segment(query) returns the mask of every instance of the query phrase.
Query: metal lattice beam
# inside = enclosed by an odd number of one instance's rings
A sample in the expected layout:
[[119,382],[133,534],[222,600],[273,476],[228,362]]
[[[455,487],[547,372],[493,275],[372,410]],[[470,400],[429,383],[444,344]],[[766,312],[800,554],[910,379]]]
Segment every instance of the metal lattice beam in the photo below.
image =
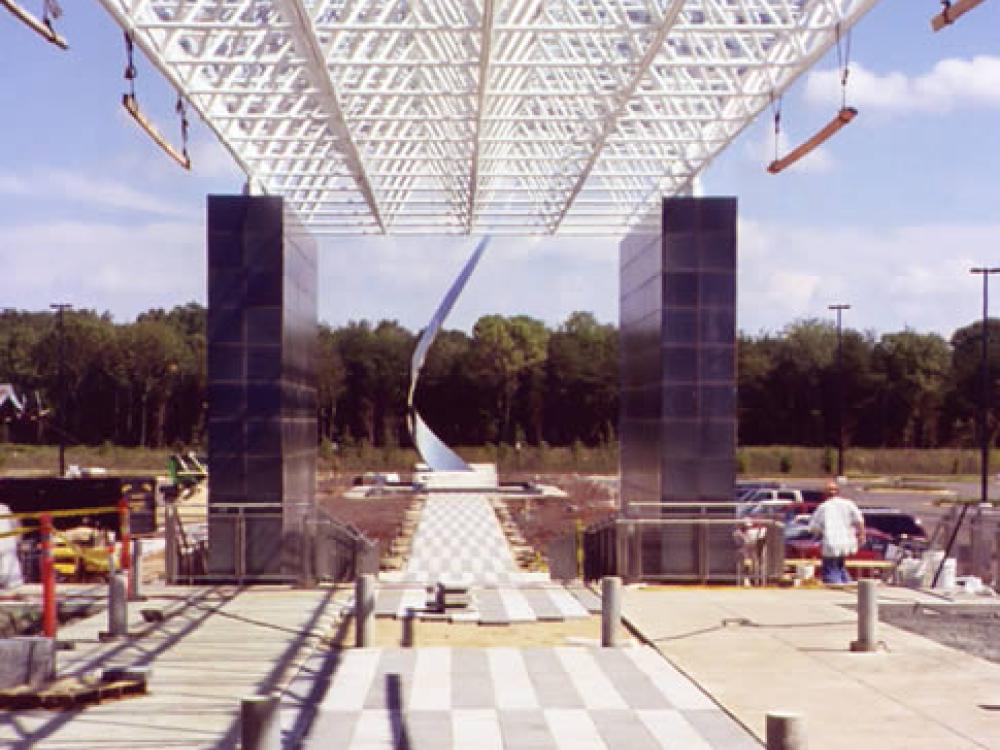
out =
[[340,234],[421,233],[620,234],[662,196],[681,192],[778,95],[821,56],[879,0],[98,0],[205,120],[255,187],[284,197],[314,232]]

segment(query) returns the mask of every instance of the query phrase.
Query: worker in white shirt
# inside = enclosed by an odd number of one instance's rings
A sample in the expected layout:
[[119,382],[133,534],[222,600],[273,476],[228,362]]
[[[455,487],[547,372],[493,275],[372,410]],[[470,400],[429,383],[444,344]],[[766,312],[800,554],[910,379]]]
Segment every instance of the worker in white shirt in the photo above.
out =
[[858,507],[852,500],[845,498],[835,493],[818,506],[810,521],[810,530],[822,538],[821,551],[822,561],[821,572],[824,583],[835,584],[849,584],[852,580],[845,567],[845,558],[857,552],[865,537],[864,519]]

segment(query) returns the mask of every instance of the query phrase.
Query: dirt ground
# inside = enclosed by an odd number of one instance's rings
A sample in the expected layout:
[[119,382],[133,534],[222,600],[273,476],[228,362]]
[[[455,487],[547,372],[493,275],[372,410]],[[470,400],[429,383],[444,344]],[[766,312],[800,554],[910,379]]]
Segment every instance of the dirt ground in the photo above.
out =
[[[410,623],[394,618],[375,618],[375,645],[381,647],[394,647],[403,646],[430,647],[434,646],[482,648],[495,647],[542,647],[599,644],[601,636],[601,616],[592,616],[587,618],[573,619],[557,622],[514,623],[500,626],[415,620]],[[354,645],[354,626],[352,617],[347,617],[331,635],[329,641],[330,647],[349,648]],[[633,637],[625,628],[619,628],[618,637],[623,644]],[[413,627],[412,639],[408,644],[404,628]]]
[[959,649],[976,656],[1000,664],[1000,604],[994,607],[977,607],[976,611],[964,610],[948,611],[946,607],[934,608],[905,606],[880,607],[880,619],[884,622],[934,640],[943,645]]
[[[508,496],[504,498],[512,516],[528,544],[545,556],[547,544],[553,539],[574,533],[578,520],[586,527],[613,514],[615,510],[611,493],[606,487],[575,474],[559,474],[543,475],[504,475],[503,481],[510,482],[531,480],[558,487],[568,493],[566,498],[531,499]],[[412,495],[401,495],[360,501],[343,499],[343,493],[350,489],[353,477],[346,475],[325,475],[317,482],[317,501],[333,518],[357,528],[369,538],[380,542],[381,549],[385,550],[401,529],[404,513],[412,501]]]

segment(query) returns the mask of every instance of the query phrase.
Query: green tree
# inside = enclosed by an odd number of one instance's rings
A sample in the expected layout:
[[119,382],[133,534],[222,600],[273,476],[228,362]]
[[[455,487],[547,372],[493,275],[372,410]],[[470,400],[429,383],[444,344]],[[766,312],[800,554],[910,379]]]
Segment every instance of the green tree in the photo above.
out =
[[615,326],[599,324],[591,312],[574,312],[549,338],[546,371],[546,441],[556,444],[570,444],[578,440],[591,445],[608,442],[613,438],[617,421],[619,383],[618,334]]
[[883,335],[875,347],[873,354],[873,369],[878,382],[877,412],[879,420],[877,440],[880,445],[927,447],[938,443],[938,422],[950,373],[951,355],[947,342],[938,334],[920,334],[908,329],[901,332]]

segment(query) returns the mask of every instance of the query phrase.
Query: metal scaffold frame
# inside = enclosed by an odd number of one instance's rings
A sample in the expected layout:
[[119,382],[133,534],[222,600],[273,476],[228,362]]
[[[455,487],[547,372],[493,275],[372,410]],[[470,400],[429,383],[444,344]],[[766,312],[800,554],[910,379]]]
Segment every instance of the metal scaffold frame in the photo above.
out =
[[879,0],[98,0],[217,135],[256,190],[283,196],[311,231],[318,234],[622,234],[662,197],[689,191],[694,179],[767,105],[817,60]]

